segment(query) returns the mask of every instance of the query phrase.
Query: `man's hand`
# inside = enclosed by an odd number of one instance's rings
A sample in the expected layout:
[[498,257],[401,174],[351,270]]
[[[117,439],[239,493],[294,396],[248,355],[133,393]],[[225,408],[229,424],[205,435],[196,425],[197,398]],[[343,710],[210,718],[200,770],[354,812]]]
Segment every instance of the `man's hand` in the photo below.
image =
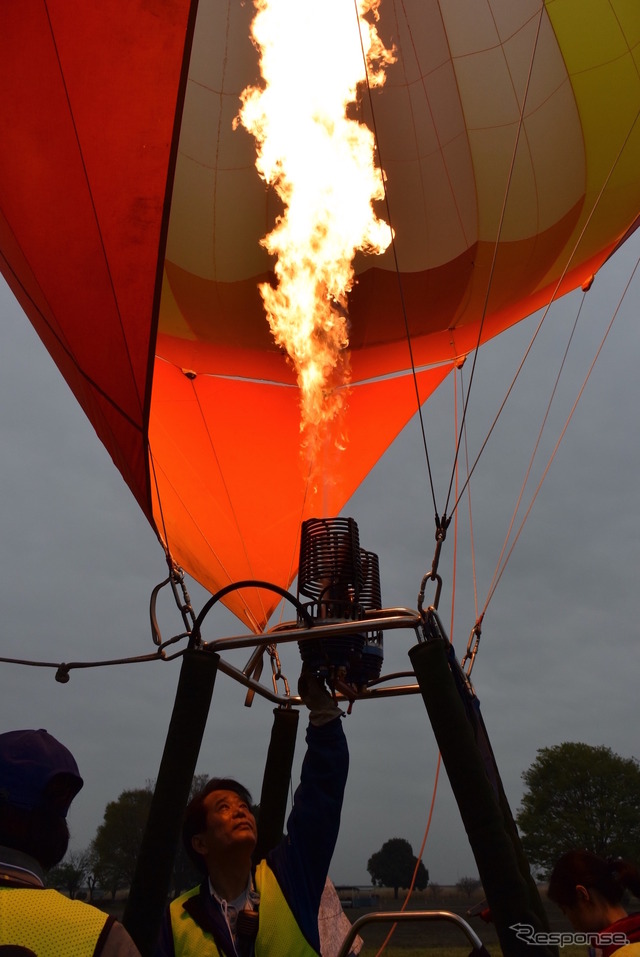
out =
[[338,706],[326,687],[324,680],[312,672],[303,669],[298,682],[298,691],[303,701],[310,713],[309,720],[314,726],[321,726],[344,714]]

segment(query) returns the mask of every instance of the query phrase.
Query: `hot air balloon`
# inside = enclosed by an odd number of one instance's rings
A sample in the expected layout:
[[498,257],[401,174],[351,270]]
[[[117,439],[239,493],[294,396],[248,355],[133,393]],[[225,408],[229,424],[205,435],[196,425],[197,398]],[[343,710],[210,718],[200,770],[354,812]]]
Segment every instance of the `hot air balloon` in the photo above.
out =
[[[564,293],[586,284],[637,225],[640,208],[640,12],[629,0],[428,2],[381,0],[377,31],[394,54],[384,85],[361,92],[353,110],[373,134],[386,189],[377,206],[394,231],[393,243],[378,257],[357,253],[348,301],[350,370],[341,447],[328,440],[313,472],[301,457],[299,395],[292,365],[268,332],[259,285],[275,286],[274,259],[260,242],[282,215],[282,202],[256,171],[256,142],[237,120],[243,90],[261,84],[259,54],[250,37],[251,5],[213,0],[71,6],[61,0],[6,2],[0,15],[1,118],[0,173],[0,264],[5,277],[152,526],[168,558],[214,594],[240,581],[266,581],[286,589],[296,575],[301,524],[315,515],[338,515],[368,471],[419,406],[476,347]],[[250,629],[260,634],[279,599],[278,593],[256,587],[228,593],[223,600]]]
[[[575,20],[571,3],[473,3],[473,14],[454,4],[395,4],[387,0],[380,7],[379,33],[396,51],[384,86],[361,98],[361,119],[373,126],[386,181],[386,209],[396,240],[382,257],[357,256],[355,284],[349,298],[351,375],[343,450],[328,449],[324,487],[310,481],[300,464],[298,399],[293,370],[270,336],[257,283],[272,280],[273,261],[259,243],[282,210],[278,198],[255,171],[255,141],[235,122],[243,89],[260,81],[258,54],[250,39],[251,5],[215,2],[162,5],[108,3],[79,13],[63,3],[6,4],[2,21],[2,268],[5,276],[171,557],[212,592],[234,581],[257,578],[287,586],[295,573],[300,522],[314,514],[337,514],[389,443],[423,400],[473,348],[550,300],[587,281],[635,225],[639,209],[637,15],[627,4],[595,2]],[[264,626],[278,596],[246,591],[226,597],[233,611],[256,632]]]

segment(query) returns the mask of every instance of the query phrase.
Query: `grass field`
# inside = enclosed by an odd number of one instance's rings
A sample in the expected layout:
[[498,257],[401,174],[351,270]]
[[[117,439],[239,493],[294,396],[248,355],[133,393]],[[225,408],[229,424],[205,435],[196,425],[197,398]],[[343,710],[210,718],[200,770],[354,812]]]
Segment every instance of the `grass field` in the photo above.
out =
[[[435,922],[413,922],[398,924],[384,950],[384,957],[468,957],[471,945],[461,929],[453,923],[439,921]],[[463,918],[482,942],[492,957],[501,957],[502,953],[494,925],[476,917],[469,917],[467,913],[470,908],[479,903],[482,897],[480,891],[470,897],[462,895],[454,888],[441,888],[436,897],[429,891],[414,894],[406,910],[441,910],[453,912]],[[392,924],[376,924],[366,926],[361,935],[365,945],[361,952],[362,957],[375,957],[388,934]],[[555,906],[547,903],[543,894],[541,894],[549,917],[550,929],[554,931],[571,930],[569,925]],[[402,894],[396,902],[392,891],[384,889],[379,892],[378,910],[400,910],[403,902]],[[585,957],[587,951],[586,947],[565,946],[561,950],[561,957]],[[371,908],[363,909],[349,909],[344,911],[352,922],[361,916],[370,912]]]

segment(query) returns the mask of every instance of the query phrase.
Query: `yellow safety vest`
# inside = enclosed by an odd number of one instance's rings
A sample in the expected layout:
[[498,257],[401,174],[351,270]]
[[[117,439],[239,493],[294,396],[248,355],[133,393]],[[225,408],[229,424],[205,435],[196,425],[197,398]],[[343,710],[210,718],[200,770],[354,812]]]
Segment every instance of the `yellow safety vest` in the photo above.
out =
[[83,902],[70,900],[53,889],[0,887],[0,945],[14,944],[27,948],[39,957],[93,957],[99,940],[109,918],[107,914]]
[[[256,868],[256,888],[260,894],[259,923],[255,946],[255,957],[318,957],[318,953],[304,937],[288,905],[275,876],[264,860]],[[198,886],[176,899],[170,906],[171,923],[176,957],[221,957],[212,934],[199,926],[182,906],[185,901],[199,892]]]

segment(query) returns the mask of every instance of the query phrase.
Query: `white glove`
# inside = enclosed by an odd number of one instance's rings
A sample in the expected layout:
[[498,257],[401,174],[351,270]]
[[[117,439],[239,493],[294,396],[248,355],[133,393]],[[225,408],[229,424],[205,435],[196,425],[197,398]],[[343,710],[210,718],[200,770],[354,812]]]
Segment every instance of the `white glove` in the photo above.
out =
[[303,669],[298,682],[298,691],[303,701],[310,713],[309,717],[310,723],[316,726],[321,726],[343,715],[343,711],[338,707],[335,701],[327,689],[323,679],[313,673]]

